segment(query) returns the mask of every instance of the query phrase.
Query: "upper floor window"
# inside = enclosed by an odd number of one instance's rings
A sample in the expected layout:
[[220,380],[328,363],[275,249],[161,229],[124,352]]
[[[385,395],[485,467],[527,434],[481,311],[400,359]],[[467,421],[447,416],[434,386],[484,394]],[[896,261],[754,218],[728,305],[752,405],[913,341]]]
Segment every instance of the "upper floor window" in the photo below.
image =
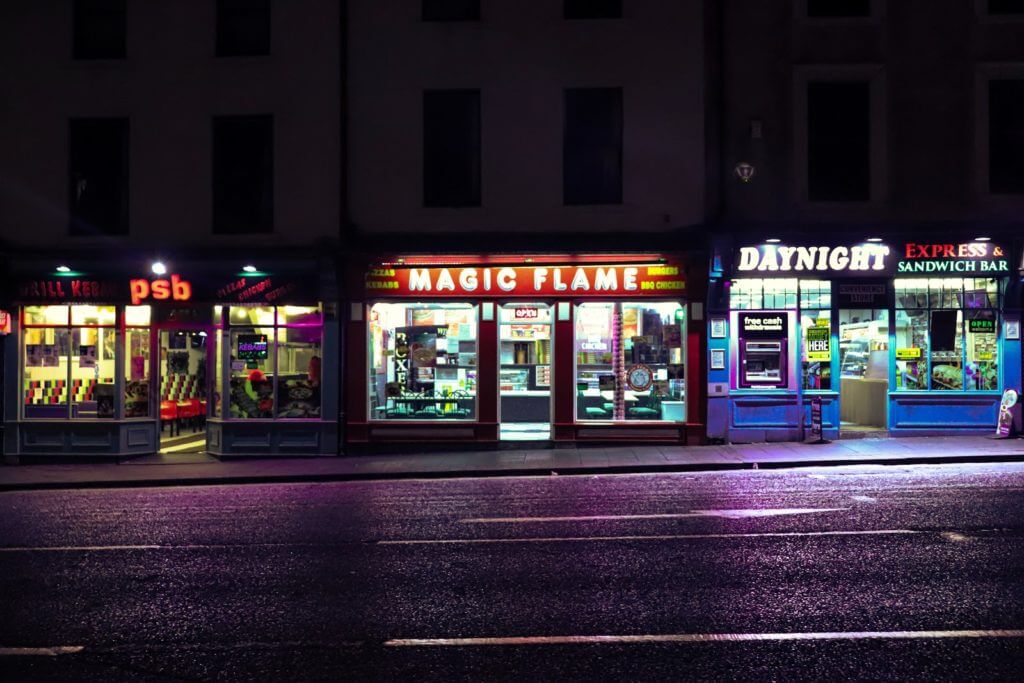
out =
[[1024,79],[994,79],[989,82],[989,191],[996,194],[1024,194],[1024,166],[1021,162],[1024,157]]
[[987,10],[990,15],[1017,15],[1024,14],[1024,0],[987,0]]
[[70,231],[72,235],[101,235],[128,234],[128,164],[129,124],[126,118],[74,119],[69,122],[69,197]]
[[268,55],[270,51],[271,28],[270,13],[270,0],[217,0],[216,51],[217,56],[251,56]]
[[621,88],[580,88],[565,90],[565,111],[563,153],[563,189],[564,203],[568,205],[603,204],[618,204],[622,203],[623,115],[623,92]]
[[564,0],[564,19],[589,19],[622,18],[622,0]]
[[871,189],[870,166],[870,94],[869,83],[865,81],[826,81],[807,83],[807,168],[808,198],[812,201],[865,201],[870,199]]
[[480,0],[422,0],[422,15],[423,21],[478,21],[480,17]]
[[479,206],[481,202],[481,118],[479,90],[430,90],[423,93],[423,173],[424,205],[428,207],[456,207]]
[[214,117],[213,125],[213,232],[230,234],[271,232],[273,228],[273,117],[268,115]]
[[871,13],[871,0],[807,0],[807,17],[812,18],[838,18],[869,17]]
[[73,55],[75,59],[123,59],[126,54],[126,0],[75,0],[73,7]]

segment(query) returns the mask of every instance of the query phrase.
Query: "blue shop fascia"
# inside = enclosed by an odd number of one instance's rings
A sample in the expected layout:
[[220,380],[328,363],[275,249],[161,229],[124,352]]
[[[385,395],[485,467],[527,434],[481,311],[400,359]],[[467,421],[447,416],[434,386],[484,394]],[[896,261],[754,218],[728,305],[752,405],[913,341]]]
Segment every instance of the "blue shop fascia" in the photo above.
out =
[[708,310],[708,437],[734,442],[801,440],[810,434],[810,407],[815,396],[821,399],[823,436],[834,439],[841,435],[940,435],[992,432],[995,427],[1003,390],[1021,390],[1020,295],[1020,256],[1014,257],[1008,244],[980,237],[967,242],[875,239],[859,243],[764,241],[760,243],[718,244],[713,250]]

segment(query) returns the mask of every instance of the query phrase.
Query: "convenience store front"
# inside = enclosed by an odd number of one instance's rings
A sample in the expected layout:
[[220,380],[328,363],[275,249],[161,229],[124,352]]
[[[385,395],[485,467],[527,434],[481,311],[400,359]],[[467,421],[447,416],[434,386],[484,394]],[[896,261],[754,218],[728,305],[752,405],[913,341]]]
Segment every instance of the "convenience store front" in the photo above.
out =
[[676,442],[702,438],[699,362],[703,331],[687,306],[688,279],[684,264],[656,255],[598,255],[592,256],[408,257],[375,263],[364,276],[364,300],[352,302],[348,340],[347,442],[354,444],[411,441],[455,442],[629,440]]
[[709,306],[709,437],[733,441],[800,440],[810,435],[812,399],[821,399],[823,436],[926,435],[988,432],[995,427],[1001,393],[1006,389],[1021,390],[1020,314],[1011,277],[1012,258],[1006,246],[984,239],[971,242],[866,242],[858,244],[754,244],[719,253]]
[[283,259],[236,263],[184,260],[114,266],[94,260],[70,258],[45,267],[21,262],[12,281],[15,303],[14,328],[6,340],[5,375],[15,379],[5,385],[5,452],[15,458],[65,456],[108,457],[205,452],[219,456],[248,455],[309,455],[337,453],[337,400],[337,326],[330,306],[324,304],[320,280],[333,275],[333,267],[325,266],[325,278],[310,274],[322,266],[314,260]]

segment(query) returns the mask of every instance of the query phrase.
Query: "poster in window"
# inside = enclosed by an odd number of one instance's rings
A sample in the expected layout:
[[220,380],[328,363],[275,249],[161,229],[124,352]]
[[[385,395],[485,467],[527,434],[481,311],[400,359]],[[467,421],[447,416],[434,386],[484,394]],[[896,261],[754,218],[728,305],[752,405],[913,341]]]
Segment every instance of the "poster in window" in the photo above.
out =
[[139,355],[131,357],[131,362],[130,381],[139,381],[145,379],[146,369],[146,360],[145,356]]
[[725,370],[725,353],[724,349],[710,349],[710,369],[715,370]]
[[54,344],[44,344],[42,348],[41,366],[46,367],[57,367],[59,364],[59,355],[57,346]]
[[38,344],[27,344],[25,348],[26,350],[26,367],[39,367],[43,365],[42,354],[42,345]]
[[726,320],[723,318],[712,318],[710,322],[710,329],[711,327],[710,336],[714,339],[722,339],[726,337]]
[[79,368],[95,368],[97,363],[97,345],[79,345]]
[[663,345],[667,348],[680,348],[682,344],[682,336],[680,324],[665,324],[662,330]]
[[240,359],[250,361],[268,359],[268,336],[265,334],[239,334],[237,340],[236,357]]
[[1020,340],[1020,324],[1019,320],[1015,320],[1007,319],[1005,322],[1005,338],[1008,340]]

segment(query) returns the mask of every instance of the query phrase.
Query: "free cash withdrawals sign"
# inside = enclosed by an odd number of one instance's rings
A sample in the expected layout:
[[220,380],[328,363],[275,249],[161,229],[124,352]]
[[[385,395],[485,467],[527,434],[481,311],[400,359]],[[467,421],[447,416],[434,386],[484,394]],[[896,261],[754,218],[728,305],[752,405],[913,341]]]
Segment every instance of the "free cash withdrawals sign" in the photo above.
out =
[[513,297],[562,296],[579,297],[615,295],[622,296],[658,297],[680,295],[685,292],[685,276],[680,265],[667,264],[638,264],[498,267],[493,266],[437,267],[383,267],[371,269],[366,275],[366,292],[371,296],[424,297]]

